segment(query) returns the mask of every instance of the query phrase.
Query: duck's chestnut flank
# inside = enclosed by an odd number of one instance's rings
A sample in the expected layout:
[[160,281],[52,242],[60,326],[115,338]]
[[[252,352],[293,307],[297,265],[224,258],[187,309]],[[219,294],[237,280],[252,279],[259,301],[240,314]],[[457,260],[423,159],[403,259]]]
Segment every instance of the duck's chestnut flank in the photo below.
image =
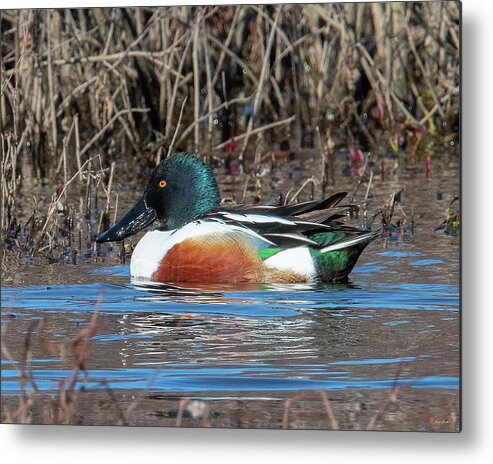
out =
[[160,263],[158,268],[152,276],[152,280],[158,282],[178,282],[223,283],[258,282],[263,281],[264,273],[264,266],[257,252],[251,245],[247,239],[240,235],[226,233],[221,235],[205,235],[201,237],[189,238],[173,246],[166,254]]

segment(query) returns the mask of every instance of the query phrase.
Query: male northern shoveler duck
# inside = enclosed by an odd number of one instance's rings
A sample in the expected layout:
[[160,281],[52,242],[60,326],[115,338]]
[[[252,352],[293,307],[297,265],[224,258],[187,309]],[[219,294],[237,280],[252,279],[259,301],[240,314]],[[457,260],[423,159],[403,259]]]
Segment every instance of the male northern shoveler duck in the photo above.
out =
[[118,223],[97,237],[96,242],[120,241],[157,221],[158,228],[143,235],[132,254],[130,269],[133,280],[166,283],[235,283],[244,282],[257,283],[334,282],[345,280],[365,247],[379,233],[363,231],[346,226],[339,221],[353,206],[339,204],[347,193],[338,193],[322,200],[282,206],[220,206],[219,190],[211,169],[196,156],[188,153],[179,153],[162,161],[151,174],[142,198]]

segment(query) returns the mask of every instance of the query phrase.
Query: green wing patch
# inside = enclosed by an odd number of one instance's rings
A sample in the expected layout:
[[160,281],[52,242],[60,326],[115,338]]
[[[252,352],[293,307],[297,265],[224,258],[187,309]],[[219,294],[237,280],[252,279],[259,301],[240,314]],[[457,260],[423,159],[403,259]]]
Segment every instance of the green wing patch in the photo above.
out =
[[280,248],[267,248],[259,250],[259,255],[262,261],[264,261],[272,256],[283,250]]
[[347,234],[343,232],[337,231],[332,231],[328,232],[323,232],[314,234],[309,236],[309,238],[317,243],[321,248],[338,242],[346,238]]

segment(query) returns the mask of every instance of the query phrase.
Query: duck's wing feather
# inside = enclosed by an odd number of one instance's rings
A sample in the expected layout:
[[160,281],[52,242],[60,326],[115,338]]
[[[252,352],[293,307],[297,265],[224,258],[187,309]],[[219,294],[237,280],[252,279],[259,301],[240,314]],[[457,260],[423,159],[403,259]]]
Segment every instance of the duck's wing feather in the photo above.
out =
[[237,205],[227,208],[231,211],[246,214],[270,214],[282,217],[301,216],[310,212],[330,209],[334,207],[343,199],[347,196],[347,192],[340,192],[321,200],[314,200],[296,204],[276,206],[260,205]]
[[273,216],[269,214],[242,214],[235,212],[224,210],[211,212],[201,217],[200,220],[214,221],[246,229],[252,231],[268,240],[278,247],[290,247],[304,245],[316,245],[316,243],[303,234],[303,232],[320,228],[320,225],[311,223],[304,221],[298,224],[295,220]]
[[338,206],[339,202],[347,195],[344,191],[324,199],[294,205],[274,206],[245,206],[241,205],[227,208],[216,208],[200,218],[209,221],[217,221],[249,229],[264,237],[278,246],[287,248],[297,246],[306,245],[317,246],[318,244],[309,237],[312,233],[335,230],[345,230],[357,233],[360,230],[346,226],[336,220],[343,217],[354,208],[354,205],[348,205]]

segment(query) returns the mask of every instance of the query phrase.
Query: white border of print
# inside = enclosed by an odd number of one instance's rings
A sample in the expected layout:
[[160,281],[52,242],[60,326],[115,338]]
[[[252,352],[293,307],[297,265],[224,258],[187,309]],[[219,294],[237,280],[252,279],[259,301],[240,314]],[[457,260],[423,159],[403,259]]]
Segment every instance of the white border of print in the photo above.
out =
[[[463,81],[462,214],[463,332],[463,433],[457,434],[247,430],[46,426],[16,426],[0,425],[0,452],[3,462],[31,462],[35,464],[61,462],[76,464],[98,463],[189,462],[205,463],[212,462],[280,462],[284,464],[309,462],[403,464],[420,462],[485,463],[493,456],[492,368],[493,308],[486,307],[491,300],[491,269],[486,263],[492,263],[492,189],[493,180],[492,115],[493,108],[492,91],[493,2],[484,0],[463,0]],[[93,7],[122,5],[203,4],[220,4],[233,2],[187,0],[183,2],[147,0],[94,1],[42,0],[17,0],[13,2],[2,2],[1,8],[53,8],[70,6]],[[234,3],[255,3],[246,1]]]

